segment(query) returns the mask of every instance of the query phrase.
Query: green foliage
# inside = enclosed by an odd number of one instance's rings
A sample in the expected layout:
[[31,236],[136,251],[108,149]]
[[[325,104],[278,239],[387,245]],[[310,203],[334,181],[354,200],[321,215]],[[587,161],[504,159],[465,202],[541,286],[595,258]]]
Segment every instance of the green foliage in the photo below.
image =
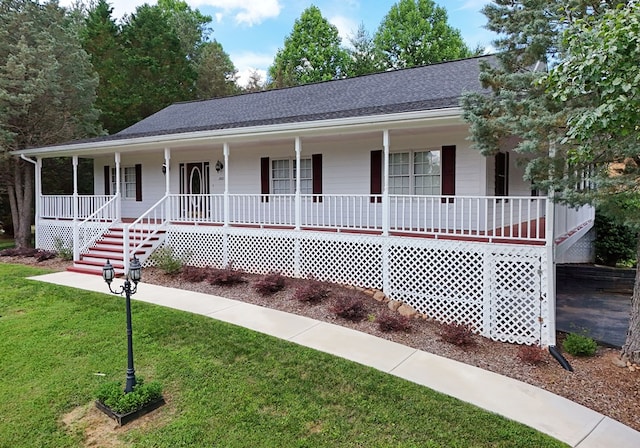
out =
[[355,35],[350,38],[351,47],[347,49],[349,56],[346,72],[348,77],[352,77],[357,76],[384,71],[385,67],[382,55],[375,45],[373,38],[361,23]]
[[[408,381],[350,361],[203,316],[136,301],[134,321],[134,345],[137,373],[162,383],[171,406],[160,409],[160,424],[151,424],[123,436],[125,446],[166,448],[183,446],[328,447],[344,446],[347,440],[354,446],[491,447],[499,448],[558,447],[566,445],[525,426]],[[74,448],[84,445],[83,433],[60,423],[65,415],[94,401],[96,391],[105,378],[93,374],[104,371],[110,377],[123,375],[126,357],[122,298],[113,295],[85,291],[24,279],[48,272],[44,269],[0,264],[0,352],[3,356],[0,365],[0,447]]]
[[55,251],[60,258],[64,260],[68,261],[73,259],[73,249],[72,245],[69,245],[60,238],[56,238],[54,241],[54,247]]
[[162,397],[162,385],[158,382],[153,382],[145,383],[143,378],[137,377],[137,383],[130,393],[125,393],[120,382],[111,382],[103,384],[98,390],[97,395],[97,399],[114,412],[120,414],[126,414],[141,409],[147,404],[152,402]]
[[291,34],[285,38],[284,47],[277,52],[273,64],[269,69],[272,87],[285,87],[335,79],[345,76],[348,54],[340,45],[341,41],[336,27],[328,22],[322,15],[320,9],[315,6],[309,6],[295,22]]
[[595,355],[597,348],[597,343],[591,338],[585,335],[576,333],[569,333],[563,343],[563,349],[568,353],[575,356],[587,356],[587,357]]
[[165,272],[165,274],[172,275],[178,274],[189,257],[185,254],[180,255],[170,246],[164,246],[155,250],[151,255],[150,259],[154,265]]
[[27,247],[31,245],[31,228],[33,213],[34,170],[31,164],[7,156],[7,152],[33,147],[50,145],[98,135],[102,132],[97,120],[98,112],[94,105],[98,80],[87,55],[80,45],[73,20],[56,2],[41,4],[32,0],[1,0],[0,5],[0,175],[2,190],[11,196],[12,216],[16,217],[13,227],[17,247]]
[[601,213],[596,213],[595,224],[596,237],[595,244],[595,250],[596,262],[609,266],[615,266],[620,263],[626,264],[635,259],[635,247],[637,240],[637,236],[633,229]]
[[377,51],[381,53],[383,58],[384,68],[395,69],[430,64],[472,56],[461,36],[460,31],[447,24],[447,12],[443,7],[437,6],[433,0],[400,0],[392,6],[380,25],[374,37],[375,44]]
[[223,49],[221,44],[215,41],[204,43],[200,48],[195,63],[195,67],[197,78],[195,86],[197,98],[204,99],[226,96],[238,93],[239,89],[236,83],[237,75],[237,70],[234,65],[229,56]]

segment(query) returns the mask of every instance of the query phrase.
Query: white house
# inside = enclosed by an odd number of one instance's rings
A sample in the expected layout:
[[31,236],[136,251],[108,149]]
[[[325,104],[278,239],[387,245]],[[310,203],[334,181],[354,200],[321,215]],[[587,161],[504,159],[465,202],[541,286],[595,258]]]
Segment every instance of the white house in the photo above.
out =
[[[106,259],[125,270],[134,253],[144,261],[157,245],[167,245],[189,256],[189,264],[223,267],[232,261],[234,266],[256,274],[272,271],[383,290],[387,295],[441,321],[469,323],[484,336],[509,342],[555,344],[555,262],[584,260],[589,254],[588,232],[594,221],[592,208],[575,210],[558,206],[523,182],[523,170],[508,150],[488,159],[472,148],[458,102],[463,91],[482,91],[478,79],[481,57],[296,87],[172,105],[113,136],[15,152],[36,164],[36,245],[51,250],[58,239],[74,245],[75,270],[99,272]],[[70,157],[76,167],[79,156],[94,160],[95,195],[44,195],[40,187],[42,158]]]

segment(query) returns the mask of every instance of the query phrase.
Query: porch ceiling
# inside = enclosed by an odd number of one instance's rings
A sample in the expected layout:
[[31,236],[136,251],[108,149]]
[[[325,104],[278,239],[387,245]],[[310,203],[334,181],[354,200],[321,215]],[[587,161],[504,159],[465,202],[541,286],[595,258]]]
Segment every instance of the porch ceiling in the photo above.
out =
[[132,153],[156,152],[165,148],[176,149],[192,149],[204,146],[220,146],[224,143],[235,144],[241,143],[243,147],[254,147],[266,142],[288,142],[297,137],[315,141],[330,141],[360,138],[364,135],[374,135],[387,128],[392,133],[402,131],[404,135],[424,132],[425,127],[440,131],[466,126],[461,116],[459,107],[435,110],[342,119],[272,125],[174,134],[158,135],[135,138],[108,138],[104,140],[79,142],[41,148],[36,148],[12,152],[12,154],[43,158],[73,156],[91,158],[97,156],[112,154],[115,152]]

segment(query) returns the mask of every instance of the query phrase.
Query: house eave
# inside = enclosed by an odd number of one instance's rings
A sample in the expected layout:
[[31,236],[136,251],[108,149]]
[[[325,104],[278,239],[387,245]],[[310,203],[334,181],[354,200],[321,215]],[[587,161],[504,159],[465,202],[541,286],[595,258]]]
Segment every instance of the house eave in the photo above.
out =
[[448,125],[459,125],[464,124],[459,106],[441,109],[406,112],[392,114],[363,116],[333,119],[244,127],[165,134],[81,143],[72,143],[47,147],[12,151],[12,155],[32,157],[91,156],[116,152],[124,150],[128,152],[145,151],[167,147],[176,148],[196,145],[200,143],[216,144],[240,142],[251,142],[269,139],[278,139],[311,136],[316,137],[325,135],[368,132],[380,129],[404,129],[419,126]]

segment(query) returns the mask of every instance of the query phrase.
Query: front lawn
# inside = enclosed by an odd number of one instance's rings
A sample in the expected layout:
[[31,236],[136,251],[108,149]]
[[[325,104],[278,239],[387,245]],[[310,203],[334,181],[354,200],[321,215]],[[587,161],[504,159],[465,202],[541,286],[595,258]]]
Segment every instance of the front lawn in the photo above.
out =
[[[137,375],[163,383],[168,404],[156,411],[157,419],[151,424],[117,430],[123,447],[459,447],[547,447],[566,446],[534,430],[417,385],[361,365],[205,317],[136,302],[133,306],[134,351]],[[124,300],[117,296],[87,292],[23,279],[44,271],[31,268],[0,263],[0,447],[83,447],[83,430],[67,430],[61,417],[75,408],[93,402],[96,390],[103,381],[124,380],[126,365],[126,346]]]

